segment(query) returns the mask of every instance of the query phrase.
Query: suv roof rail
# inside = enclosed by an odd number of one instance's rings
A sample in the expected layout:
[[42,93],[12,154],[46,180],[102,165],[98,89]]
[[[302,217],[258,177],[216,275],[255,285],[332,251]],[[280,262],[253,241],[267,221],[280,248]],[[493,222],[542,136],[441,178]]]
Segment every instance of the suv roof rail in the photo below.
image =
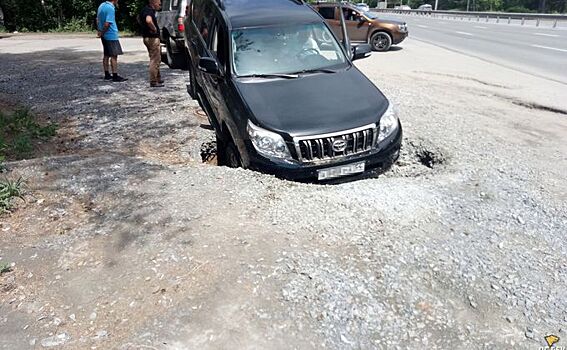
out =
[[216,2],[220,9],[224,10],[225,9],[224,2],[223,0],[216,0]]

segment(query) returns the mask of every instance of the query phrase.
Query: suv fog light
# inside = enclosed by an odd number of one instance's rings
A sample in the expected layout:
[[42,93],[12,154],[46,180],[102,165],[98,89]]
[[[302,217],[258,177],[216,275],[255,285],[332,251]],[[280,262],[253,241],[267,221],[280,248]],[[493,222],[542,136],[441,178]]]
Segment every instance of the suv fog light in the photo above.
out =
[[286,144],[282,137],[278,134],[261,128],[255,125],[250,121],[248,121],[247,128],[247,132],[254,147],[258,153],[270,158],[276,158],[290,160],[291,156]]
[[398,118],[394,109],[393,105],[390,103],[386,111],[382,116],[379,123],[380,127],[378,138],[378,144],[384,140],[394,132],[397,128],[399,124]]

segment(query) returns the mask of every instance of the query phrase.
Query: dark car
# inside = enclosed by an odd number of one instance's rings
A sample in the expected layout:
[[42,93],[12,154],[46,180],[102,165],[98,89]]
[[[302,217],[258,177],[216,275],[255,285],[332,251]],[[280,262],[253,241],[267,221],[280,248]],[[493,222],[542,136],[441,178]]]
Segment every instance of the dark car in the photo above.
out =
[[166,51],[164,56],[165,62],[170,68],[177,69],[186,69],[187,59],[184,41],[184,20],[188,0],[162,0],[162,7],[157,13],[158,26],[160,29],[160,40],[165,46]]
[[351,41],[356,42],[366,42],[370,44],[375,51],[388,51],[392,45],[400,44],[408,35],[407,23],[400,21],[379,18],[376,12],[364,11],[350,4],[334,3],[317,3],[312,6],[326,19],[338,38],[342,37],[340,20],[339,16],[340,14],[339,9],[342,9],[348,34]]
[[370,47],[366,44],[353,48],[352,52],[341,45],[322,17],[302,1],[282,0],[193,0],[185,25],[190,75],[189,94],[200,102],[216,132],[219,163],[233,167],[240,166],[291,179],[313,179],[324,180],[363,172],[373,167],[386,167],[398,157],[402,135],[401,125],[389,101],[373,83],[352,64],[352,60],[365,57],[370,53]]

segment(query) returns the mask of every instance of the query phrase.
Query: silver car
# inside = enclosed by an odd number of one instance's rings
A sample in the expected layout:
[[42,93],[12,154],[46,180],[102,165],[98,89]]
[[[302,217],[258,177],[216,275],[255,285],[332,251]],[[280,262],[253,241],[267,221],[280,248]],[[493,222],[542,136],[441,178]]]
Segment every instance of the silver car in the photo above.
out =
[[158,25],[160,29],[160,40],[166,47],[165,62],[170,68],[182,69],[186,68],[188,59],[185,48],[184,39],[184,21],[187,9],[187,0],[162,0],[162,6],[161,10],[157,12]]
[[357,3],[355,6],[364,12],[368,12],[370,9],[368,4],[364,3]]

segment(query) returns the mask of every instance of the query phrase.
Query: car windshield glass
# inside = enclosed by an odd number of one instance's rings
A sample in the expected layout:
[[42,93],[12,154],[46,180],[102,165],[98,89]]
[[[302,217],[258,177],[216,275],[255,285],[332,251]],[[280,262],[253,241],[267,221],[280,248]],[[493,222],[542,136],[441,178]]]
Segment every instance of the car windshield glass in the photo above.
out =
[[340,68],[346,64],[347,60],[337,41],[323,23],[313,23],[276,27],[251,28],[234,30],[231,34],[232,40],[232,63],[235,74],[239,76],[253,76],[296,73],[300,72],[324,69]]

